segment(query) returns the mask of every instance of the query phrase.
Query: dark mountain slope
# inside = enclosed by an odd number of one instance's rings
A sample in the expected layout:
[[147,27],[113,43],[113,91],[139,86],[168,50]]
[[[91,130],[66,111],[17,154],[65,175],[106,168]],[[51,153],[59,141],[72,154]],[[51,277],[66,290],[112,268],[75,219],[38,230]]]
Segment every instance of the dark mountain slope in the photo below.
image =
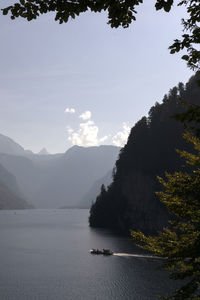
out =
[[0,166],[0,209],[19,209],[32,208],[32,205],[31,205],[25,201],[18,185],[16,180],[14,176],[7,171],[1,164]]
[[91,208],[89,221],[91,226],[112,228],[128,232],[129,228],[140,229],[146,233],[153,232],[161,228],[167,223],[168,215],[165,209],[155,195],[155,191],[160,189],[156,176],[159,175],[163,176],[165,171],[172,172],[182,168],[182,162],[175,150],[176,148],[189,150],[189,146],[185,142],[182,137],[183,130],[183,125],[171,118],[172,115],[183,110],[179,100],[180,97],[193,103],[200,104],[200,89],[197,85],[196,81],[200,74],[196,74],[196,76],[191,78],[185,86],[181,83],[170,91],[168,95],[165,95],[162,104],[157,103],[150,109],[148,118],[144,117],[132,128],[127,144],[121,151],[118,159],[116,163],[114,180],[107,191],[103,189]]
[[33,161],[28,158],[21,156],[12,155],[4,154],[0,153],[0,162],[10,173],[14,175],[17,180],[20,189],[25,196],[27,200],[28,201],[34,205],[35,191],[40,184],[40,183],[42,179],[42,175],[39,168],[37,167]]

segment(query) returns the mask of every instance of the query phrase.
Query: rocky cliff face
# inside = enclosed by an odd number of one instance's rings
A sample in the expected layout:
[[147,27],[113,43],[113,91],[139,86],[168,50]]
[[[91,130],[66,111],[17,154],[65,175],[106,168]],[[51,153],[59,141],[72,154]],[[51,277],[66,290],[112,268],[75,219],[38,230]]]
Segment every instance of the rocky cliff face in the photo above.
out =
[[183,149],[191,151],[189,146],[182,137],[184,131],[184,127],[181,123],[174,120],[171,116],[184,110],[179,100],[180,98],[200,105],[200,88],[197,84],[197,80],[200,76],[200,72],[195,77],[191,78],[185,86],[181,83],[170,91],[168,95],[165,95],[162,104],[157,103],[150,109],[148,118],[144,117],[132,128],[127,144],[120,152],[119,158],[116,162],[114,180],[107,190],[103,189],[93,205],[91,207],[89,220],[90,226],[111,228],[127,232],[131,229],[137,230],[141,230],[146,233],[153,233],[160,229],[167,224],[168,217],[168,213],[165,207],[160,202],[155,193],[161,189],[156,176],[164,177],[165,171],[172,173],[177,170],[184,170],[183,163],[175,149]]

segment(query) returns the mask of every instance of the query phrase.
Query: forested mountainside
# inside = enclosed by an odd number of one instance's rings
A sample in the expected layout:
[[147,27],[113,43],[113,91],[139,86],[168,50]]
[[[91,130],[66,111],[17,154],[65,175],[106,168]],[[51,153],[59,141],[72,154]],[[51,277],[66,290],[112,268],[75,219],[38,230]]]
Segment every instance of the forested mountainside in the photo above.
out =
[[26,201],[23,196],[20,190],[15,177],[11,174],[1,165],[0,166],[0,210],[5,209],[20,209],[33,208],[33,206]]
[[200,104],[200,88],[196,82],[200,77],[200,73],[195,74],[185,86],[182,82],[176,87],[172,88],[167,95],[165,95],[161,104],[157,103],[151,108],[147,117],[143,117],[132,129],[127,143],[120,153],[119,158],[116,162],[112,184],[106,189],[102,186],[101,192],[96,201],[91,207],[89,220],[90,226],[110,228],[126,232],[130,229],[139,230],[148,233],[153,233],[161,228],[167,223],[168,217],[168,213],[154,193],[162,188],[157,181],[157,176],[163,176],[165,171],[170,172],[184,168],[183,163],[175,149],[184,149],[189,150],[189,146],[182,137],[184,129],[182,124],[170,117],[175,114],[184,110],[180,102],[180,98],[195,104]]

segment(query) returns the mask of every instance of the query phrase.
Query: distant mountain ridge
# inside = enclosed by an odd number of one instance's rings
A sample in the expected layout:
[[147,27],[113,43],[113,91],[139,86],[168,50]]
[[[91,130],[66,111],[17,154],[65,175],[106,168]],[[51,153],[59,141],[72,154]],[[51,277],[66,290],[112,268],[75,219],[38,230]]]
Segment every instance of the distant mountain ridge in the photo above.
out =
[[12,139],[2,134],[0,134],[0,153],[3,153],[15,155],[23,155],[32,154],[32,151],[28,150],[25,150],[22,146],[17,143]]
[[16,177],[17,181],[22,192],[26,199],[36,207],[41,208],[57,208],[65,206],[79,206],[84,194],[86,194],[95,181],[104,176],[109,170],[113,168],[115,162],[118,156],[120,148],[113,146],[85,147],[73,146],[64,153],[54,154],[53,155],[46,153],[48,151],[41,151],[44,153],[34,154],[26,150],[11,139],[2,135],[3,137],[0,141],[0,163],[12,174]]
[[56,198],[57,207],[68,206],[79,206],[83,196],[95,181],[102,177],[108,170],[113,168],[114,164],[119,152],[119,148],[112,146],[101,146],[97,147],[73,147],[57,159],[49,161],[45,166],[43,164],[43,171],[47,174],[43,182],[36,195],[37,199],[40,199],[40,206],[42,202],[45,206],[43,199],[48,199],[48,203],[53,207]]
[[44,147],[37,153],[40,155],[48,155],[49,153],[45,147]]
[[108,172],[102,177],[93,183],[93,184],[87,192],[83,197],[81,200],[80,205],[81,208],[90,208],[93,202],[94,203],[96,199],[96,198],[99,194],[101,190],[101,186],[104,185],[106,189],[111,183],[113,178],[112,177],[113,170],[111,170]]

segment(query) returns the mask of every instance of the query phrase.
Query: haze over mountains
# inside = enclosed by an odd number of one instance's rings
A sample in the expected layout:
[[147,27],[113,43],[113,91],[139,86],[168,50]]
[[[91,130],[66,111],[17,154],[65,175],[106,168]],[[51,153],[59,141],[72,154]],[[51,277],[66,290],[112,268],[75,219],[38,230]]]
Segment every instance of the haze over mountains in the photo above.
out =
[[15,142],[10,138],[2,134],[0,134],[0,153],[4,153],[14,155],[21,155],[25,156],[32,153],[33,154],[30,150],[26,150],[21,146],[17,143]]
[[[85,147],[74,146],[62,154],[49,155],[45,148],[41,150],[39,154],[34,154],[30,151],[25,149],[8,137],[0,134],[0,164],[10,173],[15,176],[20,192],[28,202],[38,208],[48,208],[73,207],[82,206],[81,203],[84,196],[95,182],[104,177],[113,167],[119,153],[120,148],[113,146]],[[99,184],[104,183],[100,180]],[[87,203],[89,208],[90,202]]]
[[0,209],[19,209],[32,208],[32,205],[31,205],[25,201],[23,194],[22,194],[18,185],[15,177],[11,174],[0,164]]
[[80,205],[81,208],[86,208],[91,207],[92,203],[94,203],[98,194],[99,196],[99,192],[100,194],[102,184],[106,187],[108,187],[111,183],[113,179],[112,175],[113,171],[114,170],[110,170],[107,174],[96,181],[94,183],[90,188],[86,194],[85,194],[81,200]]

